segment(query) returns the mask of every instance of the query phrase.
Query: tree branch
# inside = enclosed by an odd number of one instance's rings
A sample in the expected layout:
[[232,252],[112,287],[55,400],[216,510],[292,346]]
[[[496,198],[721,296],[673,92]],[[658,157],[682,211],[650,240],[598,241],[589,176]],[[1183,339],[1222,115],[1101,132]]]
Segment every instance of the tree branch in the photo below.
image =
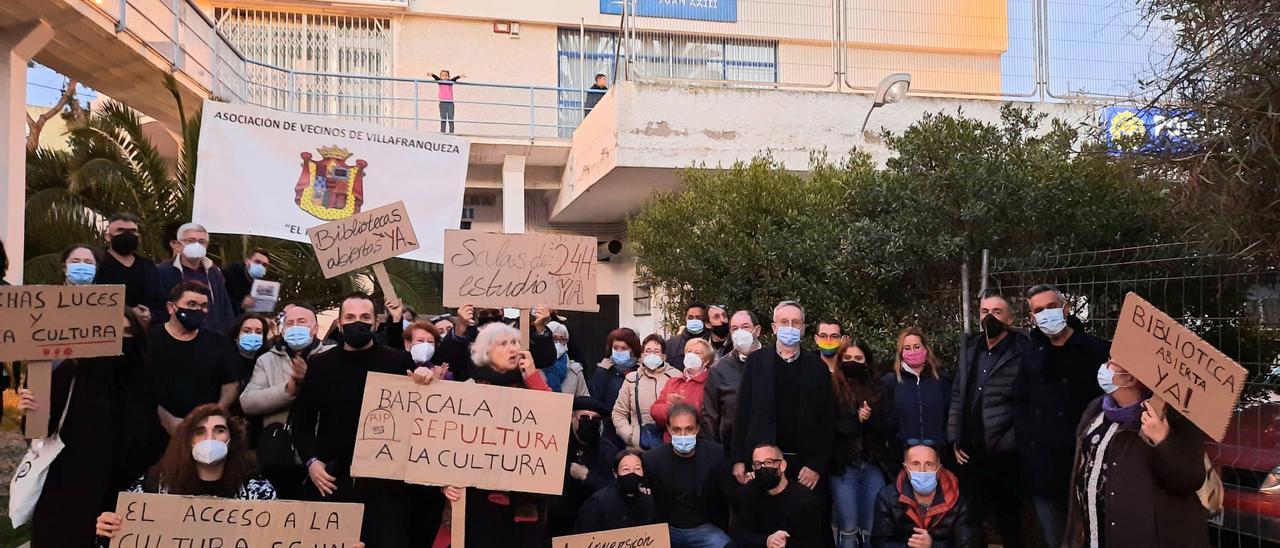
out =
[[57,103],[47,111],[43,113],[36,119],[32,119],[28,112],[27,119],[30,129],[26,145],[27,151],[33,151],[37,149],[39,145],[39,138],[45,124],[56,115],[62,111],[75,96],[75,92],[78,82],[75,78],[69,78],[67,84],[62,93]]

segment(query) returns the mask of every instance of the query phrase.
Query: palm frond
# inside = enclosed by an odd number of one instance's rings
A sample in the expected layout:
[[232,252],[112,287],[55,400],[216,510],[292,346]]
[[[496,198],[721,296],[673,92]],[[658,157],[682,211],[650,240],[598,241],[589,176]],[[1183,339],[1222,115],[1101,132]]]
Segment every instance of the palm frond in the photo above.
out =
[[64,283],[65,275],[58,252],[43,254],[28,258],[23,266],[24,280],[26,284],[41,284],[56,285]]

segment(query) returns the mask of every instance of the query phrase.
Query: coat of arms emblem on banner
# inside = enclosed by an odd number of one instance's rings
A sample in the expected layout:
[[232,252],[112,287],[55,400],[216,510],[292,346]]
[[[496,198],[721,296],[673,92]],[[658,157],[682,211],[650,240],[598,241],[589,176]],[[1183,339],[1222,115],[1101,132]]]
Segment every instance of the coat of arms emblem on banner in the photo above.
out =
[[312,152],[302,152],[301,172],[295,188],[295,202],[300,208],[318,219],[329,221],[345,218],[360,212],[363,202],[363,178],[367,162],[363,159],[355,161],[355,165],[349,165],[345,162],[353,153],[339,146],[325,146],[317,149],[321,156],[321,160],[313,160]]

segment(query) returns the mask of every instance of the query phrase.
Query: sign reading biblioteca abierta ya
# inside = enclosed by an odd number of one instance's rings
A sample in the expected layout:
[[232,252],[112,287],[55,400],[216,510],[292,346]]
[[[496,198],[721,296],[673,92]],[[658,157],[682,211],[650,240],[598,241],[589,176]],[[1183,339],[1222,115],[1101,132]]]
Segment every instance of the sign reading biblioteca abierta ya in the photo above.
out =
[[[204,102],[192,220],[202,224],[212,232],[267,236],[308,243],[307,228],[354,216],[378,206],[400,202],[413,215],[412,226],[422,235],[437,235],[459,227],[469,156],[469,141],[456,136],[406,130],[353,121],[277,111],[257,107],[208,101]],[[440,263],[443,257],[443,239],[428,236],[418,248],[400,256],[404,259]]]

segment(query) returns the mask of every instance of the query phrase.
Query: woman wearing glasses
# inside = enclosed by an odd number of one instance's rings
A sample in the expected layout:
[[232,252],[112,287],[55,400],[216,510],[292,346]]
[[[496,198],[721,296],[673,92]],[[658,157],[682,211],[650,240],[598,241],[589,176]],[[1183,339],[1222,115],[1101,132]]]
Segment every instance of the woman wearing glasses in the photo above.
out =
[[1098,381],[1105,394],[1093,401],[1085,412],[1079,427],[1064,547],[1117,547],[1128,546],[1207,547],[1206,513],[1196,494],[1205,481],[1204,436],[1191,422],[1158,398],[1131,374],[1112,360],[1098,368]]

